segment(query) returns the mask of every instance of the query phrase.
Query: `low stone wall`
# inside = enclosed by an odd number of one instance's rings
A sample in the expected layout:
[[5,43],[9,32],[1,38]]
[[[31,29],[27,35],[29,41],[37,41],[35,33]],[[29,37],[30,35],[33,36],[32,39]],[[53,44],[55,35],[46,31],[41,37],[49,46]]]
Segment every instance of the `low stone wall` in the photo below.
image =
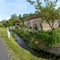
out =
[[60,46],[52,47],[47,47],[43,46],[39,46],[37,47],[45,51],[53,54],[60,55]]

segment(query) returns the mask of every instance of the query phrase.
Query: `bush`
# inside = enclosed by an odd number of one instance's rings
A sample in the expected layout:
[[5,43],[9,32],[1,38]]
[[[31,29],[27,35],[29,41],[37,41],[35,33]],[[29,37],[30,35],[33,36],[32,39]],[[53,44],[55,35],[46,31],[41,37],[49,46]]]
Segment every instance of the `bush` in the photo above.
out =
[[47,47],[49,43],[48,44],[49,38],[51,36],[48,36],[50,35],[45,32],[39,32],[37,36],[37,38],[40,42],[40,39]]
[[[37,31],[39,32],[37,34],[32,33],[34,32],[26,32],[28,31],[24,32],[23,30],[20,30],[16,29],[15,31],[18,35],[22,37],[25,42],[26,40],[26,42],[29,46],[34,48],[36,45],[32,43],[36,43],[35,42],[37,39],[40,43],[40,40],[44,45],[49,46],[56,46],[56,44],[60,43],[60,37],[58,33],[54,31],[53,30],[53,34],[52,31]],[[34,41],[33,39],[34,37]]]
[[60,28],[57,28],[53,31],[56,33],[60,33]]
[[56,44],[60,43],[60,35],[58,33],[54,32],[53,31],[53,35],[50,36],[53,36],[49,39],[51,40],[52,38],[52,43],[55,47],[56,45]]
[[32,34],[27,32],[22,31],[24,30],[19,30],[17,29],[13,31],[15,31],[15,32],[27,42],[31,41],[32,39]]
[[58,43],[60,43],[60,38],[59,34],[54,32],[52,34],[52,31],[46,31],[48,32],[42,31],[43,32],[40,31],[37,36],[36,38],[40,41],[41,41],[47,46],[54,46]]

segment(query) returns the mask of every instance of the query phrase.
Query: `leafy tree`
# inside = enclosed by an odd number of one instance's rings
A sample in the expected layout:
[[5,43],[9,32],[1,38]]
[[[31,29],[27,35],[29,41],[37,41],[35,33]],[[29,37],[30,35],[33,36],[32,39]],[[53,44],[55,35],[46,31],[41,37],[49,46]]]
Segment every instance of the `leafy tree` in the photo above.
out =
[[59,12],[59,17],[60,15],[60,7],[58,8]]
[[31,13],[29,14],[23,14],[23,17],[22,18],[24,19],[28,17],[34,15]]
[[19,19],[21,19],[21,13],[19,16]]
[[19,18],[22,22],[24,26],[24,20],[28,17],[34,15],[31,13],[29,14],[23,14],[23,16],[19,15]]
[[18,16],[21,21],[22,19],[22,18],[21,14]]
[[[40,35],[39,35],[40,38],[43,42],[45,42],[45,44],[47,43],[47,45],[52,45],[55,44],[55,46],[58,40],[60,40],[60,38],[59,38],[58,34],[55,33],[53,30],[54,30],[54,22],[57,20],[57,21],[60,15],[60,8],[58,8],[56,9],[56,7],[57,5],[56,4],[58,0],[44,0],[44,3],[46,3],[43,5],[43,2],[41,2],[41,0],[27,0],[31,5],[34,5],[35,8],[38,13],[37,15],[40,16],[41,19],[41,30],[42,30],[43,24],[44,21],[46,21],[49,25],[51,27],[52,31],[50,32],[50,34],[47,34],[47,33],[46,34],[44,33],[42,34],[40,33]],[[41,32],[42,32],[42,31]]]
[[48,23],[52,30],[54,29],[54,24],[55,20],[57,20],[59,16],[59,9],[55,9],[56,5],[56,4],[58,0],[52,0],[54,1],[50,0],[44,0],[45,5],[43,7],[43,2],[40,1],[42,0],[35,0],[37,1],[31,0],[27,0],[30,4],[34,5],[35,8],[38,12],[39,17],[40,15],[41,21],[41,30],[43,26],[42,23],[43,25],[43,21],[46,21]]
[[8,21],[4,20],[3,19],[2,23],[4,27],[7,27],[8,25]]
[[28,14],[23,14],[23,17],[21,18],[25,19],[30,15]]
[[17,14],[15,14],[11,15],[11,18],[9,20],[9,25],[16,25],[14,24],[18,21],[20,21],[18,17],[18,16],[15,15]]

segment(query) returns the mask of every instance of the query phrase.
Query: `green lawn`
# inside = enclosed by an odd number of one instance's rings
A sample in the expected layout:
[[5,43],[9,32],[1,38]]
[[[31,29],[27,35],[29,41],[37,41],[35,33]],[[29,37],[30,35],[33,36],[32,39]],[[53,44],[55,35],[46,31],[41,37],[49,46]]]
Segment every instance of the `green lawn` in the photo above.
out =
[[48,59],[39,58],[35,56],[34,56],[28,51],[22,48],[16,43],[14,38],[11,36],[9,40],[7,34],[7,29],[5,28],[0,28],[0,36],[7,47],[9,51],[11,56],[13,59],[14,60],[46,60]]

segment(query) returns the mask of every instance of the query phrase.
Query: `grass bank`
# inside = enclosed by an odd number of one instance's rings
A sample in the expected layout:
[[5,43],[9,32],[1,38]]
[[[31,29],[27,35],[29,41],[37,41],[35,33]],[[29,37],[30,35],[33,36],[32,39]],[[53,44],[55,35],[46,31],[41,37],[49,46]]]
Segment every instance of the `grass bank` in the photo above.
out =
[[39,58],[35,56],[34,56],[28,51],[22,48],[16,43],[15,39],[11,36],[9,40],[7,34],[7,29],[5,28],[0,28],[0,36],[7,47],[9,51],[10,55],[13,59],[14,60],[46,60],[48,59]]

